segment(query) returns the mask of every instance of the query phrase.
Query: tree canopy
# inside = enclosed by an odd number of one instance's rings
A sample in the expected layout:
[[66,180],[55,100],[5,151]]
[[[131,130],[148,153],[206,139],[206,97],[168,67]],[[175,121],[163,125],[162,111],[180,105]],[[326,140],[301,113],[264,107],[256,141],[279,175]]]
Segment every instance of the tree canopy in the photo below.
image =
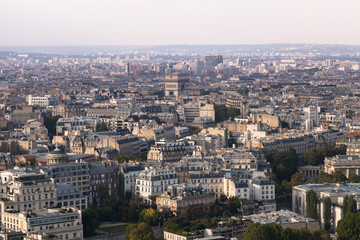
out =
[[325,197],[324,206],[324,225],[325,229],[329,231],[330,230],[331,216],[331,200],[328,196],[326,199]]
[[95,234],[95,230],[99,227],[99,220],[100,218],[98,212],[93,208],[88,208],[83,211],[82,212],[82,217],[83,229],[84,237],[86,237],[91,236]]
[[108,131],[109,130],[107,126],[104,122],[100,122],[102,123],[97,123],[96,128],[96,132]]
[[234,118],[240,114],[240,113],[239,109],[233,108],[228,108],[224,105],[215,105],[215,119],[216,123],[222,122],[227,120],[231,117],[232,118]]
[[153,226],[157,225],[159,218],[157,211],[152,208],[146,208],[148,209],[143,209],[140,214],[140,221],[143,222],[147,223],[152,226]]
[[305,165],[319,165],[324,163],[325,156],[326,157],[332,157],[336,155],[344,155],[346,152],[346,146],[344,145],[333,147],[330,145],[326,145],[326,146],[315,149],[313,149],[308,152],[304,154],[304,158],[303,161]]
[[348,181],[348,180],[342,171],[338,169],[337,169],[331,174],[329,174],[324,172],[320,172],[317,178],[317,183],[325,183],[325,182],[329,183],[333,183],[344,182]]
[[267,154],[267,158],[268,162],[270,162],[272,169],[273,173],[276,174],[278,181],[281,182],[284,180],[290,181],[293,174],[297,172],[298,164],[298,158],[295,149],[292,148],[287,151],[284,151],[275,153],[271,153]]
[[355,240],[360,239],[360,214],[358,213],[354,213],[350,212],[345,215],[345,217],[339,221],[337,226],[336,231],[338,235],[338,240]]
[[318,215],[317,214],[317,207],[318,199],[314,190],[311,190],[306,193],[306,215],[311,218],[316,219],[317,219]]
[[153,231],[151,227],[148,223],[140,222],[142,223],[137,224],[133,224],[129,225],[126,229],[126,233],[125,240],[154,240],[155,238],[154,232]]
[[313,233],[306,229],[300,229],[302,230],[287,228],[285,229],[281,227],[281,225],[273,223],[272,224],[268,224],[252,223],[246,230],[244,236],[244,240],[305,240],[303,239],[310,240],[327,240],[331,238],[328,232],[320,231],[316,231]]

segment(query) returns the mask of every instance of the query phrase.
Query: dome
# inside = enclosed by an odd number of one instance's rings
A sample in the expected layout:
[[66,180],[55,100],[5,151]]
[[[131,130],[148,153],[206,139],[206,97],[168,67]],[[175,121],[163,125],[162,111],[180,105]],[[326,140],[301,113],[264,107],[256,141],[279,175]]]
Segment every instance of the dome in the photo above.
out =
[[67,163],[68,161],[68,155],[61,149],[57,146],[56,147],[56,148],[46,156],[47,162],[48,165],[59,164],[63,163]]

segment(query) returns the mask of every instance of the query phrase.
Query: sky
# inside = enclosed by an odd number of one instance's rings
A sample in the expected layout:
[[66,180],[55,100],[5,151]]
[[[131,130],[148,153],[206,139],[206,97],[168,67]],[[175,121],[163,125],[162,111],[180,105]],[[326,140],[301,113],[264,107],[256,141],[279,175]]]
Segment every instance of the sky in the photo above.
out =
[[283,43],[336,44],[345,44],[360,45],[360,0],[226,0],[0,0],[0,46],[45,46],[56,45],[60,46],[83,45],[161,45],[184,44],[250,44]]

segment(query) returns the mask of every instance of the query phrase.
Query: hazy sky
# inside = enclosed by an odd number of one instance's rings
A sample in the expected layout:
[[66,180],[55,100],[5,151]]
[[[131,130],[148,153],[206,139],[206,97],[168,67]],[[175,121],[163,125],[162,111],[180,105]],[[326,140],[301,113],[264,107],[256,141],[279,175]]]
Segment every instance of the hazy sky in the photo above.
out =
[[0,0],[0,46],[33,45],[151,45],[176,44],[250,44],[273,43],[323,43],[360,44],[360,0],[224,0]]

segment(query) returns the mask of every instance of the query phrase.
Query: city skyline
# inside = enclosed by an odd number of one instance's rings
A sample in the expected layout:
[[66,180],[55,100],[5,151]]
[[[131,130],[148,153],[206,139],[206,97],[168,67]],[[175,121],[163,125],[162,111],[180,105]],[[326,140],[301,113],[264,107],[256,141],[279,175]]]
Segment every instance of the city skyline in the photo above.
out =
[[339,44],[360,45],[360,34],[356,29],[356,23],[360,22],[360,16],[356,13],[360,6],[359,1],[349,0],[344,1],[340,4],[334,1],[304,1],[296,3],[283,0],[270,1],[262,0],[256,2],[227,0],[222,2],[213,0],[183,1],[143,0],[129,1],[106,1],[102,3],[95,1],[71,1],[52,2],[41,0],[28,1],[18,0],[12,1],[4,0],[0,12],[0,25],[2,29],[2,37],[0,41],[0,46],[51,46],[110,45],[169,45],[188,44],[192,45],[215,44],[253,44],[286,43]]

